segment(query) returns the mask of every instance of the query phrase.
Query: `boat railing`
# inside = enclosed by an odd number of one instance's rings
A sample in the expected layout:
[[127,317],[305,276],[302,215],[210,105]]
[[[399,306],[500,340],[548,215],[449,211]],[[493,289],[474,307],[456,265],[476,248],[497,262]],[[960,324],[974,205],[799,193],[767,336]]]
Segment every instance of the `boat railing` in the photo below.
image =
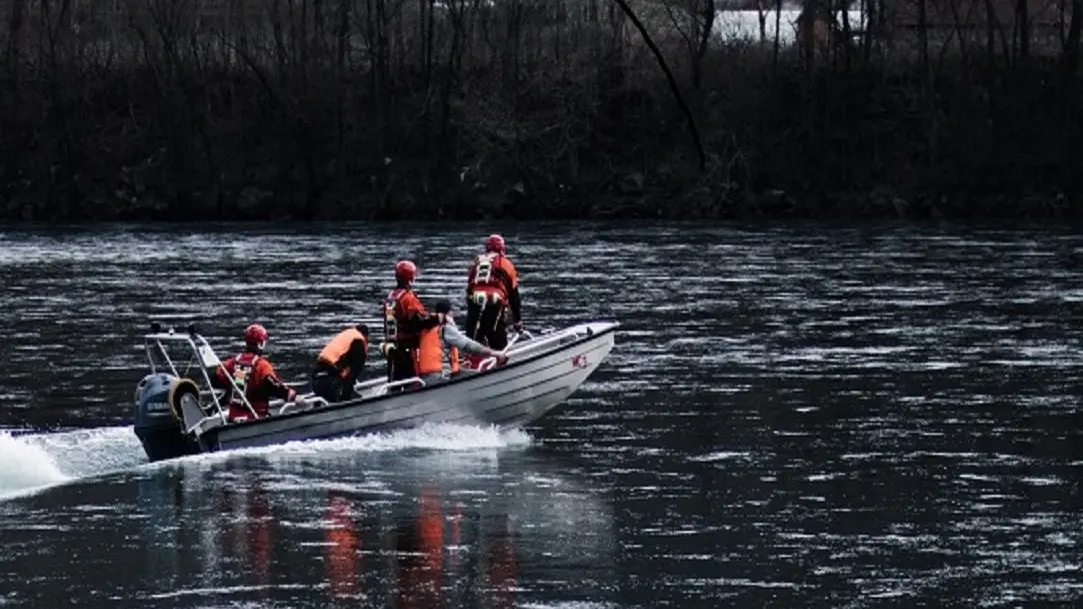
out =
[[[384,394],[390,389],[404,385],[417,384],[424,386],[425,382],[419,377],[415,377],[389,382],[382,378],[378,378],[367,381],[355,383],[355,393],[363,399],[370,399]],[[297,395],[294,402],[287,402],[283,400],[271,400],[269,404],[270,410],[276,410],[278,414],[284,414],[293,410],[318,408],[330,405],[327,400],[312,393],[306,393]],[[364,395],[364,390],[375,388],[369,395]]]
[[360,394],[364,390],[372,387],[376,387],[382,384],[387,383],[386,379],[382,378],[375,378],[367,381],[360,381],[356,382],[354,386],[355,392]]
[[[209,343],[197,333],[193,324],[188,324],[187,333],[179,333],[171,327],[165,328],[155,321],[151,325],[151,333],[144,335],[145,349],[152,373],[158,373],[153,346],[161,356],[172,374],[178,378],[183,376],[169,354],[166,344],[186,344],[190,349],[191,357],[186,368],[185,374],[197,363],[206,388],[199,393],[209,397],[223,423],[227,422],[227,411],[223,404],[223,399],[226,394],[224,390],[219,393],[214,387],[208,370],[219,369],[226,378],[231,377]],[[229,390],[235,392],[253,417],[258,416],[245,395],[234,387]]]
[[[425,382],[418,376],[388,382],[381,379],[373,379],[378,382],[368,381],[365,385],[378,387],[372,394],[373,397],[386,394],[390,389],[407,385],[418,384],[425,387]],[[361,393],[360,385],[355,386],[358,395]]]
[[277,414],[281,415],[296,410],[306,410],[326,406],[330,403],[327,400],[312,393],[298,394],[292,402],[288,402],[284,400],[271,400],[269,403],[269,409],[273,410],[277,407]]
[[[511,337],[502,352],[503,354],[508,355],[511,349],[524,335],[530,338],[526,340],[530,340],[534,337],[528,332],[524,330],[517,333]],[[491,369],[496,363],[497,359],[494,357],[489,357],[482,360],[477,366],[476,370],[479,372]]]
[[[525,330],[515,335],[510,339],[507,347],[503,350],[504,354],[510,357],[521,357],[526,354],[541,350],[554,344],[558,344],[572,338],[578,337],[582,332],[579,328],[570,328],[564,330],[548,333],[536,338]],[[490,357],[481,361],[477,367],[477,371],[485,371],[496,365],[496,357]],[[525,338],[521,343],[519,338]]]
[[372,397],[382,395],[392,388],[412,384],[416,384],[425,385],[424,381],[418,376],[392,381],[388,381],[383,378],[376,378],[361,382],[355,383],[354,388],[355,392],[359,395],[364,395],[365,390],[375,388],[371,393]]
[[[527,331],[521,331],[510,338],[508,344],[502,352],[509,357],[518,357],[544,349],[554,344],[558,344],[581,336],[590,334],[590,328],[584,329],[582,325],[557,331],[543,333],[540,338],[536,338]],[[477,367],[476,371],[484,371],[494,367],[497,361],[495,357],[490,357],[481,361]]]

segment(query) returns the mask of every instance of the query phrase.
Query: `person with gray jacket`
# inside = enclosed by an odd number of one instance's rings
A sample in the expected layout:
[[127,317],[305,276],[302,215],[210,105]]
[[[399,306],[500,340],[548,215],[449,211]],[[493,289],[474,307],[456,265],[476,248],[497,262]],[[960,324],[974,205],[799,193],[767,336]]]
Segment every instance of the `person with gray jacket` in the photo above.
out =
[[[434,304],[434,313],[445,315],[445,322],[438,327],[441,343],[445,350],[445,354],[450,363],[452,378],[459,374],[459,352],[481,356],[495,358],[497,367],[503,365],[508,361],[508,356],[502,352],[490,348],[466,336],[457,326],[453,320],[450,301],[445,299]],[[427,386],[447,379],[443,374],[434,373],[420,377]]]

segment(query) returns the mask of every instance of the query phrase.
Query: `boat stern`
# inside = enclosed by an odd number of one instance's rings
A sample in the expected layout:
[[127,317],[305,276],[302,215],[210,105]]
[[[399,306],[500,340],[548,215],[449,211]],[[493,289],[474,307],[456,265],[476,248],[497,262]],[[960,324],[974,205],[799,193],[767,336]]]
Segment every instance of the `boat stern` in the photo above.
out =
[[138,383],[135,393],[133,419],[134,433],[138,438],[149,460],[153,462],[182,456],[199,452],[197,444],[183,432],[178,414],[181,410],[175,406],[186,391],[190,392],[194,383],[186,379],[182,379],[167,373],[153,373],[147,375]]

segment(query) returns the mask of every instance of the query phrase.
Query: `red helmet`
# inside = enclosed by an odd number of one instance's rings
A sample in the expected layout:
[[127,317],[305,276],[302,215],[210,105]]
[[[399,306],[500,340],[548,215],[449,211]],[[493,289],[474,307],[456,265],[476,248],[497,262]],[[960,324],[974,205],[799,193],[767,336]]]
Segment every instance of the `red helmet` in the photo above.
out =
[[265,345],[269,337],[268,333],[262,325],[254,323],[248,326],[244,332],[245,345],[256,347],[262,349]]
[[502,254],[506,253],[505,242],[503,237],[498,234],[492,234],[487,239],[485,243],[485,252],[496,252]]
[[400,260],[395,267],[395,277],[398,282],[403,282],[407,283],[412,282],[416,279],[417,273],[417,267],[412,261],[406,260]]

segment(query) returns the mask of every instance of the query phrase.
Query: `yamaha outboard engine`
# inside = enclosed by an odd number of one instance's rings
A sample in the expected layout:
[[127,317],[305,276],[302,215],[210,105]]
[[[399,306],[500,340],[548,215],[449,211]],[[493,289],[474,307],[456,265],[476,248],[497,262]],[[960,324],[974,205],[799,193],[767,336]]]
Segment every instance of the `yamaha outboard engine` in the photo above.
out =
[[175,458],[200,452],[198,444],[183,432],[180,403],[184,394],[194,391],[198,397],[198,387],[189,379],[180,379],[170,374],[157,373],[145,376],[136,387],[134,409],[134,430],[141,443],[148,458],[151,462]]

